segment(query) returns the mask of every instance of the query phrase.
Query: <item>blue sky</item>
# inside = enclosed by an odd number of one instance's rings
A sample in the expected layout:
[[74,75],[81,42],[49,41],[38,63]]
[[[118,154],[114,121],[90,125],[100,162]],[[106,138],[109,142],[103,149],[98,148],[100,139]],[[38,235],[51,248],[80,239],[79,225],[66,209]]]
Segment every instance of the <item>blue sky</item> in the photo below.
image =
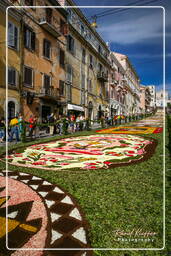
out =
[[[111,50],[128,55],[140,78],[142,84],[147,85],[152,84],[156,85],[157,89],[162,89],[163,85],[163,37],[162,39],[163,31],[163,9],[159,8],[143,8],[135,9],[131,9],[118,12],[118,8],[116,13],[97,18],[97,22],[98,26],[97,30],[101,35],[105,41],[109,43]],[[169,15],[171,12],[171,0],[94,0],[75,0],[75,3],[80,6],[122,6],[131,4],[145,6],[161,6],[165,7],[166,17],[166,87],[171,96],[171,74],[168,73],[171,68],[171,19],[169,19]],[[103,9],[98,8],[94,9],[83,9],[83,11],[87,17],[109,10],[109,8]]]

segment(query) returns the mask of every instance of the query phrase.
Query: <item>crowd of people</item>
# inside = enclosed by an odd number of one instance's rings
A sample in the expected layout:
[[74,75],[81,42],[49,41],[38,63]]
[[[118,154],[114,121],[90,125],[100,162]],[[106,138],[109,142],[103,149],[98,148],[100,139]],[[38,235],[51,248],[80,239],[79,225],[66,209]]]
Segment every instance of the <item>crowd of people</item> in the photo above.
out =
[[[62,135],[63,133],[63,128],[64,124],[63,120],[65,119],[65,122],[66,130],[69,130],[70,133],[73,133],[77,131],[82,131],[85,127],[85,126],[84,122],[80,122],[85,120],[84,116],[80,114],[76,117],[73,113],[69,116],[61,115],[58,116],[54,113],[49,114],[42,124],[40,121],[39,117],[35,115],[31,115],[29,119],[25,121],[21,113],[17,115],[8,122],[8,141],[11,142],[15,139],[17,143],[18,142],[20,141],[24,132],[32,139],[33,137],[36,138],[40,137],[40,131],[43,130],[50,135],[54,135],[57,134]],[[7,126],[4,118],[0,118],[0,142],[4,142],[6,139],[6,128]]]
[[[57,115],[55,112],[50,114],[41,122],[39,116],[31,115],[28,120],[24,119],[21,113],[17,115],[8,122],[8,132],[7,130],[8,137],[8,141],[11,142],[15,139],[17,143],[22,140],[23,136],[33,138],[39,138],[43,130],[45,134],[52,136],[58,134],[60,135],[68,133],[74,133],[80,131],[87,130],[88,128],[87,120],[83,114],[75,115],[73,112],[69,115]],[[123,115],[116,115],[112,118],[107,116],[102,116],[95,121],[100,121],[102,127],[110,126],[114,126],[118,124],[122,124],[122,120],[128,118]],[[4,118],[0,118],[0,142],[4,142],[6,139],[6,128],[7,126]],[[125,122],[129,122],[129,116],[127,121],[126,119]]]

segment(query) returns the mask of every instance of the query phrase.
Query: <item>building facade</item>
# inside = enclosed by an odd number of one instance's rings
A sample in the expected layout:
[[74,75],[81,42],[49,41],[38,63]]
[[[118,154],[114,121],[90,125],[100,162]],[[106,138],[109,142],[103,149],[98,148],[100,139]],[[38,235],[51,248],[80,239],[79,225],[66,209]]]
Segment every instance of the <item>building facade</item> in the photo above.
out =
[[168,91],[163,92],[165,91],[163,90],[159,90],[161,91],[157,91],[156,94],[156,105],[158,108],[162,108],[167,106],[167,102],[169,98],[168,93]]
[[57,5],[56,1],[48,1],[40,0],[36,2],[38,6],[47,6],[47,8],[33,8],[25,9],[22,26],[23,44],[23,53],[22,94],[22,111],[26,120],[32,115],[40,116],[40,120],[43,121],[53,112],[57,112],[57,115],[65,113],[66,100],[65,85],[65,56],[66,44],[65,29],[67,13],[64,9],[52,8],[48,8],[48,6]]
[[[73,8],[68,8],[69,34],[67,40],[66,65],[67,72],[66,77],[66,83],[68,99],[68,103],[67,107],[68,113],[74,113],[77,115],[80,113],[93,120],[94,119],[99,118],[103,115],[109,115],[108,82],[108,77],[110,66],[108,58],[110,50],[106,44],[96,31],[93,29],[88,21],[79,8]],[[75,5],[71,0],[65,1],[60,1],[61,5],[68,5],[72,6]]]
[[[21,88],[20,84],[21,76],[21,61],[22,57],[21,48],[21,25],[22,15],[19,11],[10,9],[8,13],[8,40],[6,43],[6,9],[9,5],[9,1],[2,0],[0,3],[0,32],[1,36],[0,49],[0,96],[1,94],[0,101],[0,117],[5,117],[7,111],[9,119],[13,118],[21,109]],[[6,100],[6,87],[8,91],[8,97]],[[6,45],[8,51],[7,60],[6,57]],[[6,67],[8,76],[6,82]],[[5,65],[8,64],[8,66]]]
[[127,115],[132,114],[136,114],[140,113],[139,102],[140,104],[140,80],[134,68],[129,60],[129,58],[125,55],[118,53],[114,52],[115,57],[116,57],[122,66],[122,67],[124,71],[122,74],[122,80],[120,88],[120,92],[122,95],[122,114],[126,114]]
[[155,87],[156,89],[155,85],[148,85],[149,91],[150,91],[151,99],[150,104],[151,110],[154,110],[156,107],[156,91]]
[[[146,111],[155,107],[155,86],[149,86],[149,94],[142,86],[140,95],[140,80],[128,57],[126,55],[110,51],[108,46],[93,27],[79,8],[67,8],[67,6],[76,6],[72,0],[6,0],[0,1],[0,13],[2,17],[0,21],[0,31],[3,39],[0,45],[0,92],[3,95],[0,100],[0,112],[1,116],[5,114],[6,109],[5,88],[6,83],[5,76],[5,10],[8,5],[24,5],[28,8],[18,9],[10,9],[9,13],[8,34],[8,97],[7,108],[10,119],[21,111],[25,120],[29,119],[32,114],[40,117],[40,121],[45,121],[52,112],[58,115],[69,115],[73,113],[77,116],[81,114],[92,120],[98,119],[103,116],[112,117],[115,115],[131,115]],[[45,8],[34,8],[33,5],[40,6],[45,6]],[[150,94],[152,99],[147,103]],[[56,6],[61,8],[52,8]]]
[[112,117],[116,115],[125,114],[125,96],[127,92],[126,88],[123,87],[123,79],[125,71],[121,64],[118,60],[113,52],[111,52],[110,55],[110,65],[111,65],[109,77],[109,83],[110,107],[110,116]]
[[151,106],[151,101],[153,98],[151,94],[151,88],[148,86],[141,85],[140,88],[140,108],[142,113],[147,113],[153,110],[154,110]]

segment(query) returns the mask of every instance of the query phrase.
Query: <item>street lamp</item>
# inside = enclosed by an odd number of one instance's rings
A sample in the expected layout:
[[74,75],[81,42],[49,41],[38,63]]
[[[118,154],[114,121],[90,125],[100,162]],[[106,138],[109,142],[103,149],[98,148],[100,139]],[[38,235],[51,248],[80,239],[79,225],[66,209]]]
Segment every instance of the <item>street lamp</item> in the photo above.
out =
[[96,19],[97,21],[97,16],[96,15],[92,17],[93,21],[91,24],[91,27],[95,28],[99,27],[97,25]]

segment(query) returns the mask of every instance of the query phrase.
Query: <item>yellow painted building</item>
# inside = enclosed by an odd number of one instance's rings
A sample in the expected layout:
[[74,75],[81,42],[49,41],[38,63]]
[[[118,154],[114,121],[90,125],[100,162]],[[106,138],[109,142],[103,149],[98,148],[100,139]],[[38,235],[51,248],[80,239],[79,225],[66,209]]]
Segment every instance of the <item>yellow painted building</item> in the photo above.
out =
[[[0,3],[0,33],[1,37],[0,44],[0,117],[5,117],[7,111],[8,115],[10,119],[18,113],[19,113],[21,104],[20,91],[21,57],[21,42],[20,38],[21,25],[20,27],[22,15],[16,10],[9,9],[8,20],[8,42],[6,42],[6,15],[7,1],[2,0]],[[6,99],[6,43],[8,48],[8,82],[7,86],[8,92],[8,98]],[[6,100],[7,102],[8,109],[6,110]]]
[[54,5],[54,1],[37,0],[37,6],[47,6],[47,8],[28,8],[24,15],[22,32],[23,34],[23,60],[22,83],[22,102],[24,117],[27,121],[31,115],[35,115],[39,116],[41,121],[45,121],[50,114],[56,112],[59,114],[64,114],[66,106],[65,73],[65,57],[66,41],[65,36],[66,12],[62,7],[62,9],[48,8],[48,6]]
[[[108,106],[109,106],[108,91],[108,76],[110,65],[108,59],[109,54],[109,50],[106,44],[96,31],[91,26],[79,8],[73,9],[68,8],[68,12],[69,32],[67,44],[66,63],[68,70],[66,76],[66,86],[68,90],[68,113],[72,112],[77,115],[81,113],[90,118],[93,119],[99,118],[103,115],[108,115],[109,111]],[[74,5],[71,0],[64,1],[62,0],[60,4],[67,5]]]

